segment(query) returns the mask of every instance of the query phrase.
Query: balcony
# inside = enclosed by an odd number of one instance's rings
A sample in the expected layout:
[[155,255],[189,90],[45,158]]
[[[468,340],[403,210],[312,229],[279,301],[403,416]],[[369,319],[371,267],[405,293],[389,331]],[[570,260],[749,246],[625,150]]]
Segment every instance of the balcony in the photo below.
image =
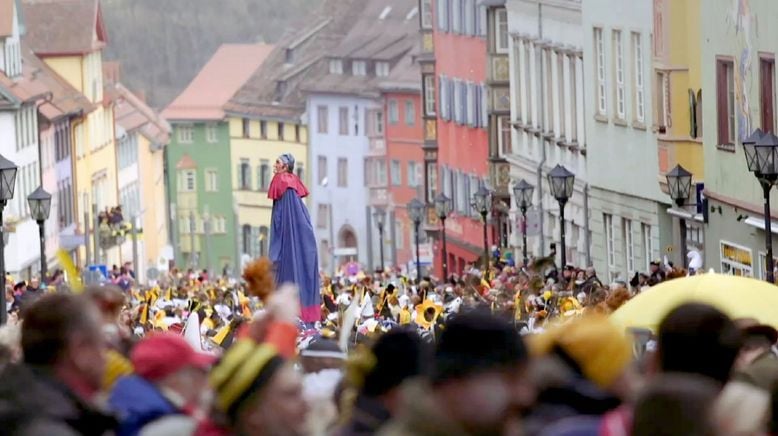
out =
[[[99,225],[98,230],[101,249],[109,249],[115,246],[120,245],[130,236],[132,229],[132,223],[125,221],[120,205],[102,212],[98,215]],[[139,228],[136,232],[140,232]]]

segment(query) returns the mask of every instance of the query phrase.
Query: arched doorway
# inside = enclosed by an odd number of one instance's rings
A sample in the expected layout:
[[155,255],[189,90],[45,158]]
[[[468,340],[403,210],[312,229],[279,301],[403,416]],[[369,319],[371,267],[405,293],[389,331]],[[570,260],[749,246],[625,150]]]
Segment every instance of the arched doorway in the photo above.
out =
[[355,231],[350,225],[345,225],[338,231],[338,245],[335,253],[339,258],[339,263],[342,264],[346,262],[357,261],[358,248],[358,243]]

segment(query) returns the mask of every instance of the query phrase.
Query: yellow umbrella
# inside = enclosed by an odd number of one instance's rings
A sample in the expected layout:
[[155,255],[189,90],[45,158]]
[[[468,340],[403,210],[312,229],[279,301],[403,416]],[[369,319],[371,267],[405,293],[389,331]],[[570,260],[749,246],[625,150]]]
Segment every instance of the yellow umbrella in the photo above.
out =
[[670,280],[650,288],[630,300],[611,315],[611,319],[626,328],[645,328],[655,331],[663,318],[673,309],[683,303],[690,302],[701,302],[715,306],[733,318],[754,318],[761,322],[778,328],[778,287],[767,282],[749,278],[711,273]]

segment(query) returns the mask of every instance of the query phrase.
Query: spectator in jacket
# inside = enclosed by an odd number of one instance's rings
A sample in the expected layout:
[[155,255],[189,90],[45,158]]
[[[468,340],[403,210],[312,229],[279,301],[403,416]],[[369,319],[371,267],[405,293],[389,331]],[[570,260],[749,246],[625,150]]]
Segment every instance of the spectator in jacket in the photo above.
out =
[[168,333],[158,333],[145,338],[134,347],[131,353],[131,361],[136,373],[119,379],[111,394],[109,401],[113,409],[119,414],[120,421],[119,436],[133,436],[143,432],[147,435],[155,429],[162,429],[181,435],[192,434],[197,427],[198,419],[202,416],[201,399],[208,386],[207,371],[215,360],[214,356],[198,353],[179,335]]

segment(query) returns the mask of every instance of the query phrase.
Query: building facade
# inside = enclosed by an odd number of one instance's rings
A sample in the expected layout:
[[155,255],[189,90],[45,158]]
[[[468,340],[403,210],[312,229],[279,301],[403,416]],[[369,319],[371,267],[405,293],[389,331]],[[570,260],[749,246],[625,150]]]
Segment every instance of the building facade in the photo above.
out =
[[[706,92],[702,104],[702,117],[704,152],[705,197],[708,201],[705,231],[705,266],[725,273],[760,278],[766,278],[763,191],[756,178],[748,171],[741,142],[756,128],[775,132],[775,55],[778,50],[778,34],[768,23],[772,17],[778,16],[778,4],[765,0],[736,3],[715,0],[705,3],[706,8],[699,8],[699,22],[701,38],[701,88]],[[778,204],[778,196],[773,188],[771,198],[772,205]],[[777,216],[774,207],[770,215]]]
[[[513,128],[506,127],[505,115],[498,114],[496,130],[499,155],[510,164],[510,179],[515,182],[523,179],[534,186],[534,199],[527,221],[529,253],[539,257],[549,255],[553,244],[560,256],[560,211],[558,201],[552,197],[548,183],[548,173],[557,165],[562,165],[575,175],[574,191],[565,208],[566,250],[567,262],[576,265],[591,265],[592,228],[589,213],[589,173],[587,163],[589,157],[587,127],[585,120],[585,69],[581,2],[577,0],[550,1],[507,0],[507,17],[497,10],[495,15],[497,36],[494,52],[508,52],[510,71],[510,124]],[[507,18],[507,37],[502,23]],[[515,198],[511,207],[516,214]],[[516,231],[514,241],[520,236]]]
[[[584,102],[589,156],[588,161],[592,241],[592,261],[597,270],[611,281],[618,279],[628,281],[635,273],[648,271],[650,262],[657,259],[671,241],[671,220],[666,211],[670,205],[669,197],[661,191],[658,183],[646,183],[657,179],[659,170],[656,132],[661,131],[655,114],[653,107],[654,84],[652,70],[653,0],[639,0],[626,5],[618,1],[588,0],[583,8],[584,50],[583,62],[592,80],[586,80]],[[614,162],[613,156],[623,156]]]

